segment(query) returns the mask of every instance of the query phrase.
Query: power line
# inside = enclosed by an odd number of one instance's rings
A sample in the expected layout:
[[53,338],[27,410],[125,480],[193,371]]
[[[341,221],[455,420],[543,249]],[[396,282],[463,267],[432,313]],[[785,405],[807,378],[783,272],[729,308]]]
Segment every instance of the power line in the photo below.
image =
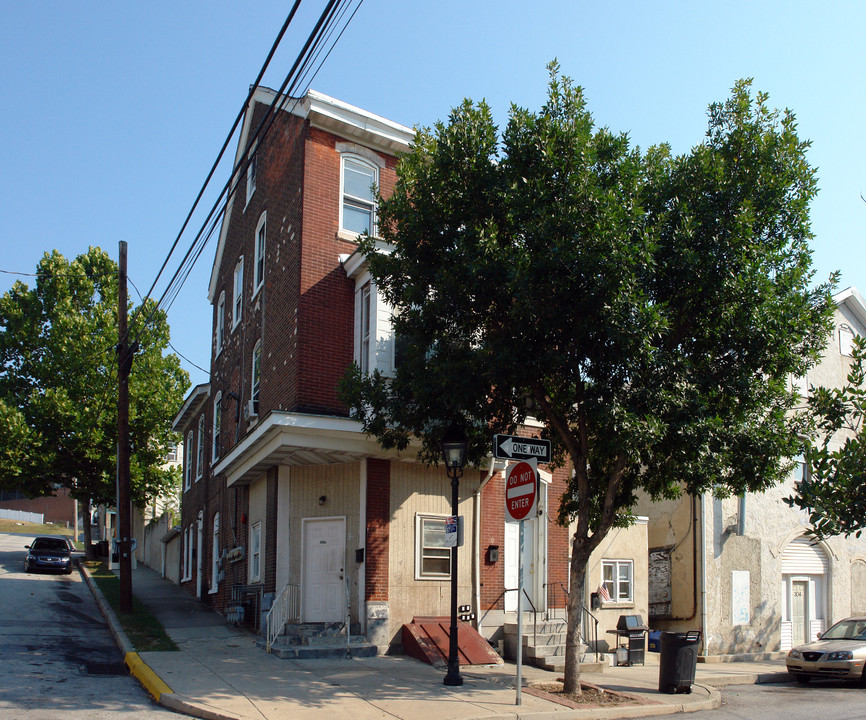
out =
[[[186,229],[202,197],[225,153],[238,126],[243,118],[247,106],[255,90],[258,86],[296,13],[302,0],[296,0],[277,36],[258,74],[254,83],[250,88],[247,98],[238,113],[209,172],[200,189],[188,214],[152,284],[146,295],[149,298],[167,265],[179,241]],[[133,317],[133,323],[138,314]]]
[[[346,15],[346,6],[351,5],[340,0],[330,0],[321,15],[263,118],[248,141],[248,147],[252,147],[266,137],[276,118],[278,109],[283,110],[290,100],[295,107],[301,98],[291,98],[290,93],[294,92],[302,79],[309,71],[311,62],[315,61],[321,53],[321,43],[332,36],[334,31],[332,24],[336,17],[338,23]],[[166,309],[173,303],[208,241],[217,227],[220,217],[218,210],[222,212],[235,192],[245,171],[254,156],[245,152],[235,167],[189,248],[155,308]],[[250,97],[257,88],[253,87],[242,112],[246,112]],[[348,20],[353,18],[363,0],[359,0],[358,5]],[[303,75],[296,76],[300,66]],[[320,67],[321,63],[310,78],[314,77]],[[344,27],[337,39],[343,35]],[[149,323],[150,317],[144,323]]]

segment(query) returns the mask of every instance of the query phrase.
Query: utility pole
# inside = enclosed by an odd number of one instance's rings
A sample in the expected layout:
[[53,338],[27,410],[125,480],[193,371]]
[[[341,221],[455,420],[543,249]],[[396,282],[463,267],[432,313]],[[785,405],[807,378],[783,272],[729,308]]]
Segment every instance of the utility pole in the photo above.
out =
[[127,614],[132,612],[131,544],[130,461],[129,420],[129,378],[133,353],[130,349],[127,330],[127,243],[120,240],[119,247],[118,331],[120,340],[117,347],[118,359],[118,432],[117,503],[118,522],[117,531],[117,545],[120,575],[120,611]]

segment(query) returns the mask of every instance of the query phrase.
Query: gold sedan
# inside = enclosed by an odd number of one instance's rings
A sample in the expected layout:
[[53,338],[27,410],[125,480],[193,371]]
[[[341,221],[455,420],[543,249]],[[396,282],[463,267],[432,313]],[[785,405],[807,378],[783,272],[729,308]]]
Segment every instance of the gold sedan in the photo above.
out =
[[840,621],[819,636],[819,640],[794,647],[789,651],[786,660],[787,670],[801,683],[807,683],[813,678],[819,678],[866,681],[864,670],[866,666],[866,617],[852,617]]

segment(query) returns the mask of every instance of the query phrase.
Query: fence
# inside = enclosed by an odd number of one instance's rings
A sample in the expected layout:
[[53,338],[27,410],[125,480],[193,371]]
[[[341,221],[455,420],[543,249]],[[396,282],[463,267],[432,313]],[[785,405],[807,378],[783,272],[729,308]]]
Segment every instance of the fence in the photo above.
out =
[[40,513],[35,513],[16,510],[0,509],[0,519],[5,519],[42,524],[44,523],[44,514]]

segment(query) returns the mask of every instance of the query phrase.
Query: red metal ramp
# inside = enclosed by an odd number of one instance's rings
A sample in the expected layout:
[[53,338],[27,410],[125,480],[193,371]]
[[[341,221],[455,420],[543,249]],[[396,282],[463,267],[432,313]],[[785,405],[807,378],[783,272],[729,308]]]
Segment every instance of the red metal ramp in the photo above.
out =
[[[446,667],[449,650],[450,636],[450,617],[415,617],[412,622],[403,625],[402,634],[404,653],[435,666]],[[470,623],[458,622],[458,658],[461,665],[476,665],[502,664],[503,660]]]

